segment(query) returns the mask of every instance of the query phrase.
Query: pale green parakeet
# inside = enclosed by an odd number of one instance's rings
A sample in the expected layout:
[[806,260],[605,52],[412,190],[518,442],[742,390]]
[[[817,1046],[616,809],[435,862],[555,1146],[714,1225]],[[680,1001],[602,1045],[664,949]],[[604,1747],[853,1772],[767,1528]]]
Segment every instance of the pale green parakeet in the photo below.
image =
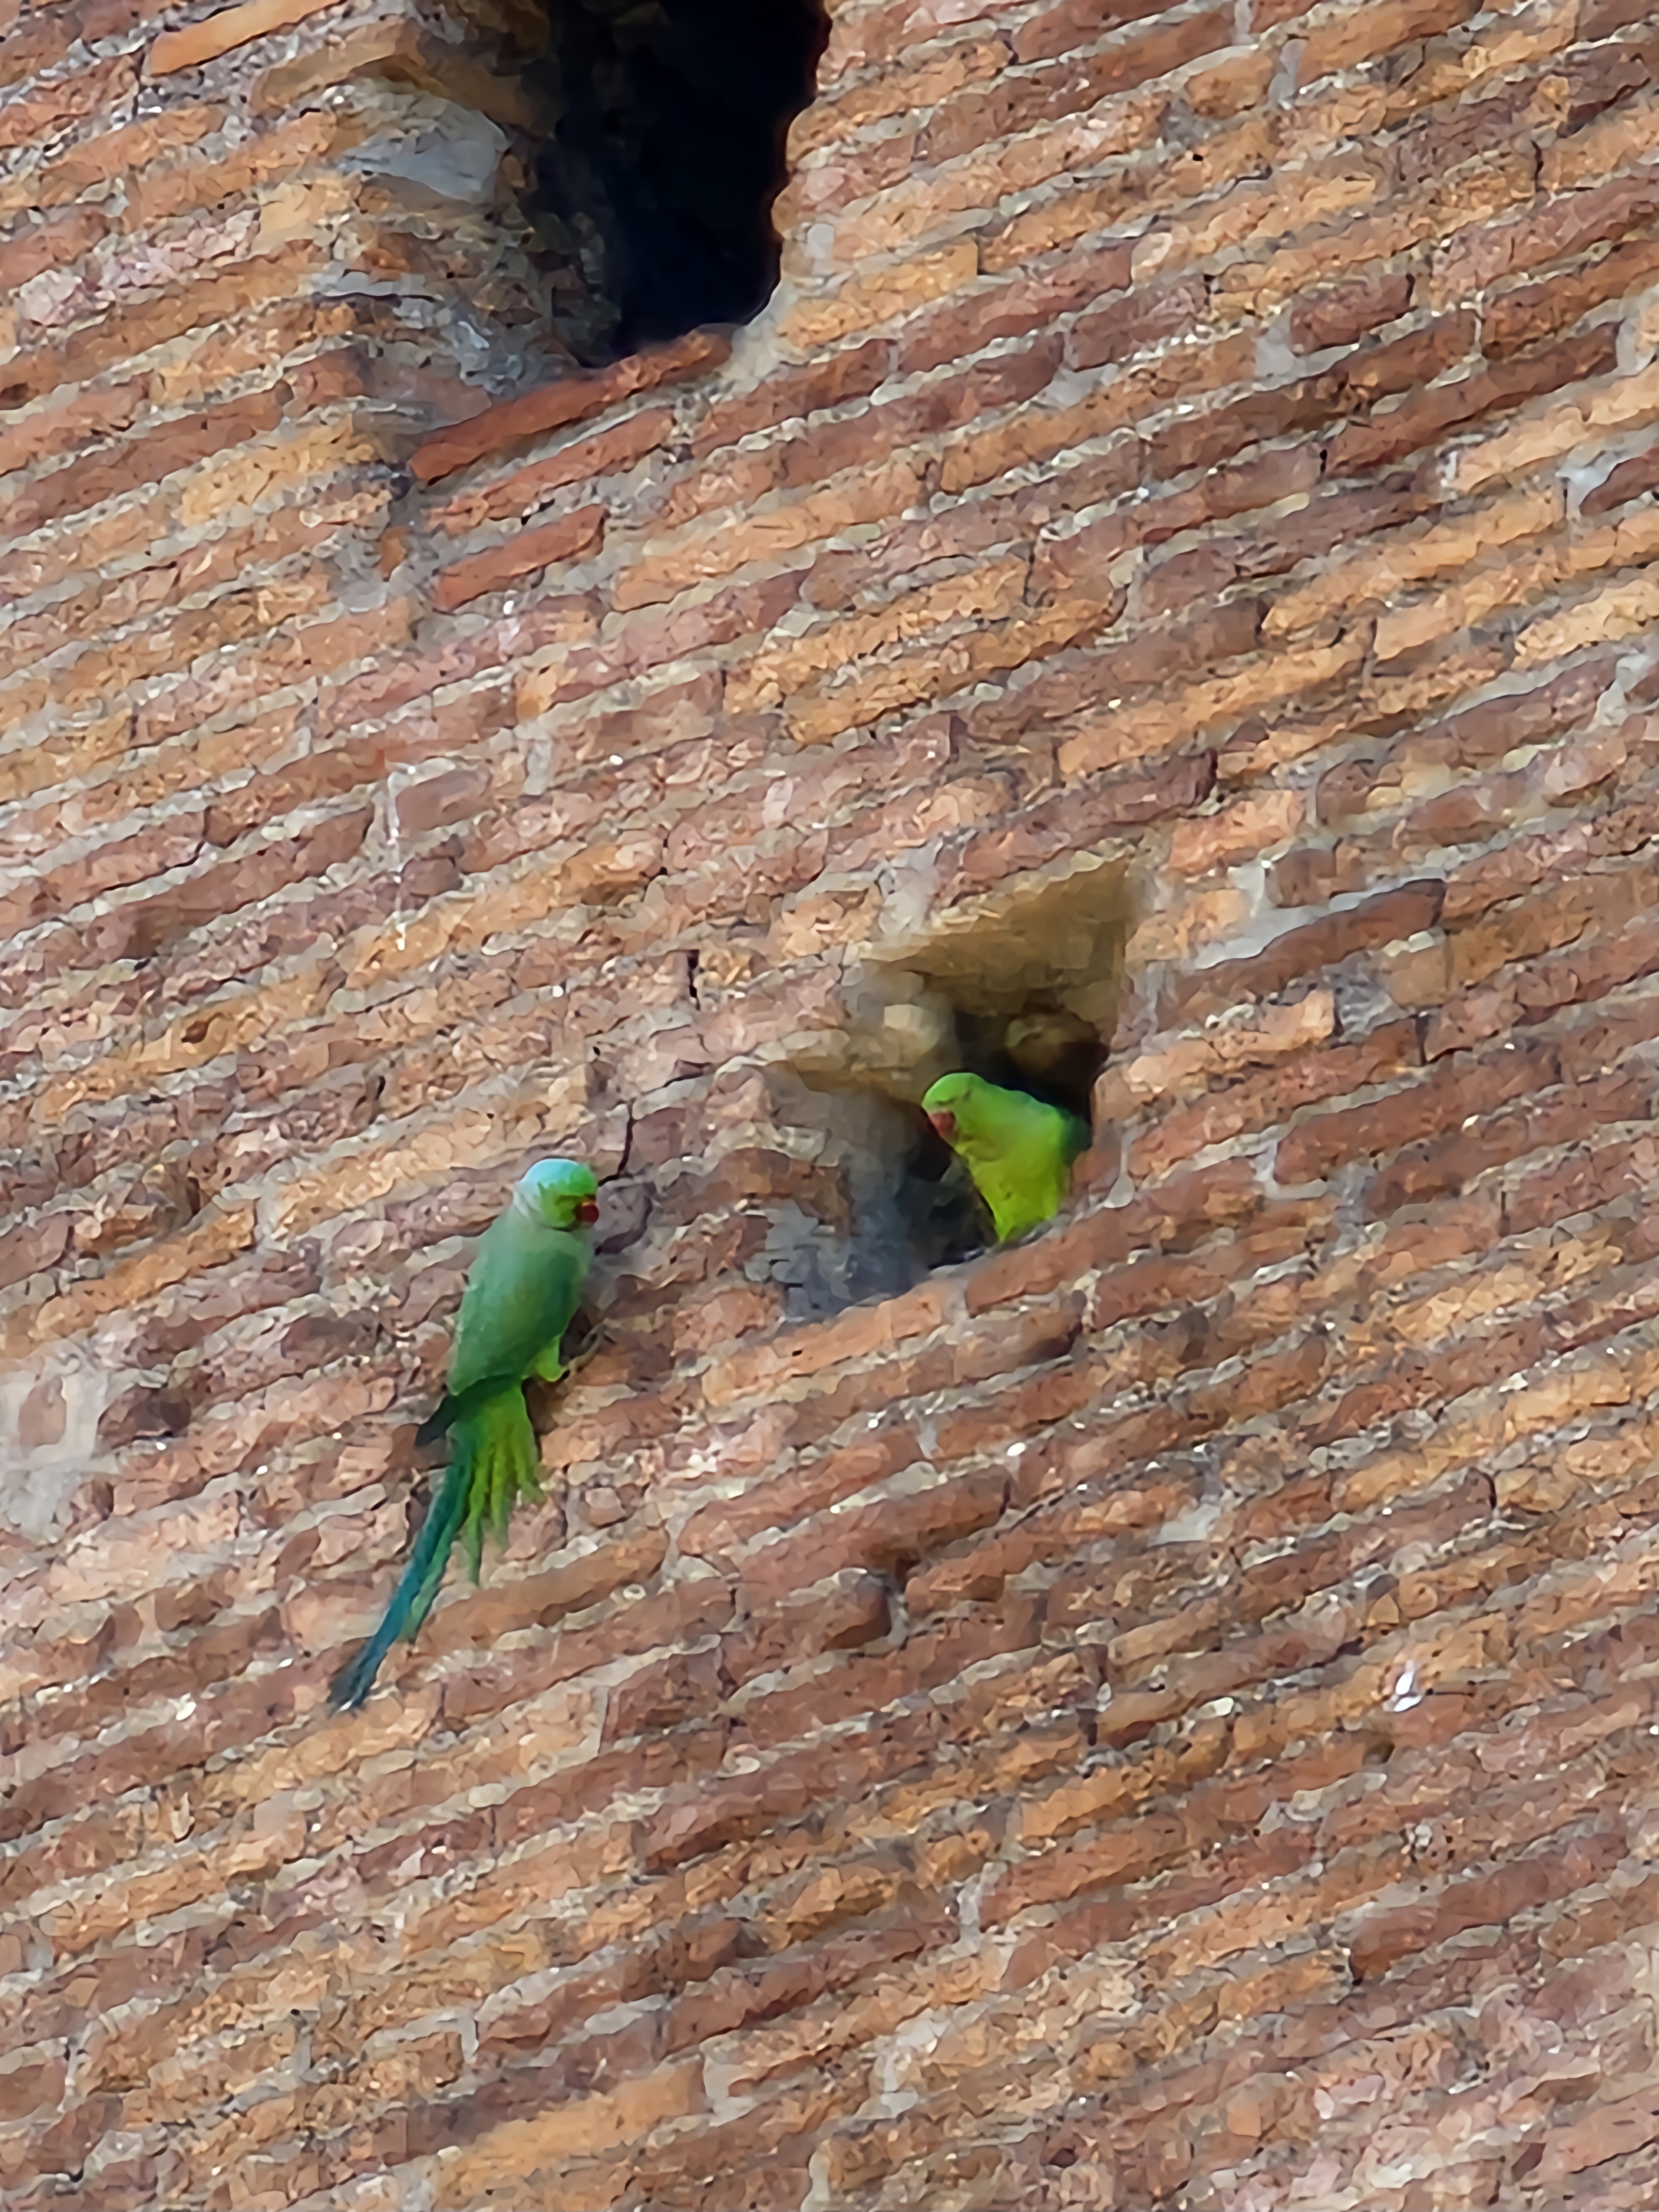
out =
[[1072,1164],[1090,1143],[1089,1130],[1078,1117],[1026,1094],[1000,1087],[972,1073],[960,1071],[939,1079],[924,1095],[921,1106],[938,1133],[963,1162],[990,1211],[999,1242],[1006,1242],[1051,1218],[1066,1198]]
[[504,1545],[512,1507],[520,1492],[539,1501],[538,1451],[521,1386],[529,1376],[553,1382],[562,1375],[561,1343],[575,1312],[591,1259],[590,1229],[598,1214],[596,1178],[586,1164],[552,1158],[532,1165],[481,1242],[462,1297],[444,1399],[416,1437],[422,1443],[448,1431],[448,1468],[376,1633],[333,1680],[329,1698],[335,1707],[355,1708],[365,1700],[385,1655],[399,1635],[412,1642],[441,1584],[451,1547],[459,1535],[465,1547],[472,1581],[478,1581],[484,1528]]

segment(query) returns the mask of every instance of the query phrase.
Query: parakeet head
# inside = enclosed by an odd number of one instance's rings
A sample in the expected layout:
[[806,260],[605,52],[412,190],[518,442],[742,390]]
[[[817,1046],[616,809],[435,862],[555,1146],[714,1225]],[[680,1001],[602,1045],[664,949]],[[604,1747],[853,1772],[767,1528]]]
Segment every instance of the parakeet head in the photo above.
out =
[[597,1180],[592,1170],[580,1161],[553,1158],[535,1163],[520,1180],[514,1200],[551,1227],[568,1230],[578,1224],[591,1224],[598,1218]]
[[957,1072],[939,1079],[922,1097],[922,1108],[939,1136],[948,1144],[956,1141],[959,1115],[966,1115],[970,1120],[979,1095],[989,1087],[981,1079],[969,1072]]

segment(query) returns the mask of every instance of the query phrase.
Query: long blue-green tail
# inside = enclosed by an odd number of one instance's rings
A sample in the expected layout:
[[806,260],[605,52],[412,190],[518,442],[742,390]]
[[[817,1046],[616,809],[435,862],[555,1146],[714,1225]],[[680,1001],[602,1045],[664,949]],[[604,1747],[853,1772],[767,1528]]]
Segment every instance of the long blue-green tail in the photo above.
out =
[[538,1455],[521,1388],[516,1382],[504,1386],[476,1411],[453,1422],[449,1430],[450,1461],[442,1487],[430,1508],[380,1625],[355,1659],[337,1674],[330,1688],[330,1704],[337,1709],[354,1709],[365,1702],[386,1654],[399,1637],[413,1641],[441,1585],[452,1547],[459,1536],[465,1547],[471,1581],[478,1582],[485,1528],[504,1546],[512,1505],[520,1491],[539,1501]]

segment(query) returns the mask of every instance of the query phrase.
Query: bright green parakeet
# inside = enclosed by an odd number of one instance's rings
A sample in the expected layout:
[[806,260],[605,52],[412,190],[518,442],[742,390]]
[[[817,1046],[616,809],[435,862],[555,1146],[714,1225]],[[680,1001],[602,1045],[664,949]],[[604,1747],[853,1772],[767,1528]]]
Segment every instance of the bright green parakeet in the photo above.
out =
[[597,1217],[597,1179],[586,1165],[568,1159],[537,1162],[520,1180],[511,1201],[482,1238],[461,1301],[445,1397],[416,1436],[422,1443],[448,1431],[448,1468],[380,1626],[356,1659],[337,1674],[329,1695],[334,1707],[356,1708],[365,1700],[386,1653],[398,1636],[412,1641],[435,1598],[457,1536],[465,1545],[472,1581],[477,1583],[485,1527],[504,1545],[511,1507],[521,1492],[539,1501],[538,1450],[520,1385],[530,1376],[552,1382],[562,1375],[561,1342],[575,1313],[591,1259],[590,1227]]
[[1004,1089],[967,1072],[940,1077],[924,1095],[921,1106],[936,1130],[965,1164],[990,1211],[999,1241],[1006,1242],[1051,1218],[1066,1198],[1072,1164],[1091,1141],[1086,1126],[1074,1115],[1022,1092]]

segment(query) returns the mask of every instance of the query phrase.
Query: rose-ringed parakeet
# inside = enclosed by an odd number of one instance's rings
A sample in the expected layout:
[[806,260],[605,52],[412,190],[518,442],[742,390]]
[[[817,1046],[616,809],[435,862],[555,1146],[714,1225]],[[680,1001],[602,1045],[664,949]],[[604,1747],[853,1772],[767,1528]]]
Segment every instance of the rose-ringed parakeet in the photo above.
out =
[[1089,1130],[1078,1117],[1025,1094],[998,1086],[969,1072],[957,1072],[939,1079],[924,1095],[921,1106],[938,1133],[963,1162],[990,1211],[999,1241],[1006,1242],[1051,1218],[1066,1199],[1073,1163],[1090,1142]]
[[591,1258],[589,1229],[597,1217],[597,1181],[580,1162],[550,1158],[530,1167],[480,1243],[461,1301],[444,1399],[417,1434],[417,1443],[449,1433],[448,1467],[380,1626],[357,1656],[335,1677],[329,1697],[334,1707],[355,1708],[365,1701],[386,1652],[399,1635],[412,1642],[435,1597],[458,1535],[466,1549],[472,1582],[477,1583],[485,1527],[504,1545],[511,1508],[521,1492],[539,1501],[538,1451],[521,1386],[530,1376],[551,1382],[562,1375],[561,1342],[575,1313]]

